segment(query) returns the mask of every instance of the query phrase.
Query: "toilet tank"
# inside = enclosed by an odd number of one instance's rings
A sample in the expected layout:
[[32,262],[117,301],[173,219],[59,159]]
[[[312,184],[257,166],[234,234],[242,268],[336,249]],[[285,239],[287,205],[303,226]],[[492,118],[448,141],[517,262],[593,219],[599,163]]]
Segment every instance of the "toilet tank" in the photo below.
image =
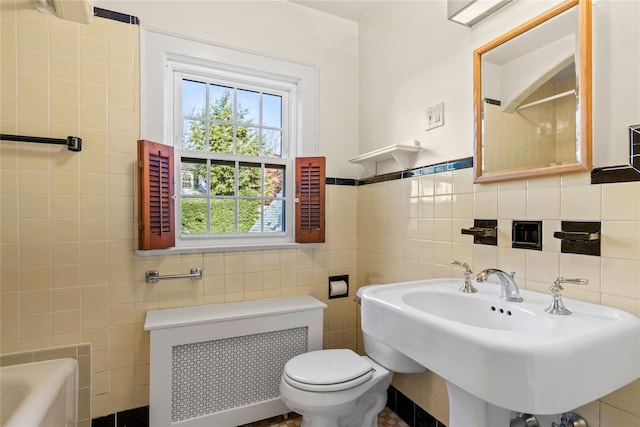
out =
[[376,362],[386,368],[394,372],[410,374],[425,372],[425,367],[424,367],[413,360],[369,335],[363,332],[364,348],[368,356]]

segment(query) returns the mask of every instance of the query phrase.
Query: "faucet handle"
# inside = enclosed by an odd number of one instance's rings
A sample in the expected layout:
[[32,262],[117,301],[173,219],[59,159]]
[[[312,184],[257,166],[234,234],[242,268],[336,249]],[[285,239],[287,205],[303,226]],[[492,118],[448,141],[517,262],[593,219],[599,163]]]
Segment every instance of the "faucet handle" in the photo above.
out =
[[468,264],[455,260],[451,260],[450,262],[452,266],[462,268],[466,271],[464,271],[465,279],[468,277],[470,278],[473,273],[470,268]]
[[473,273],[470,268],[468,264],[455,260],[451,260],[451,264],[456,267],[463,268],[464,270],[464,284],[459,290],[464,293],[476,293],[477,289],[473,285],[471,282],[471,277]]
[[562,283],[566,283],[582,285],[586,285],[590,282],[586,279],[578,278],[574,278],[570,279],[568,278],[560,277],[553,281],[555,282],[548,288],[551,292],[552,296],[552,301],[550,305],[544,311],[551,314],[560,315],[570,315],[571,311],[566,308],[563,303],[562,298],[562,294],[561,292],[565,289],[562,287]]
[[554,296],[561,296],[561,291],[565,290],[561,285],[564,283],[574,284],[581,285],[586,285],[589,283],[588,279],[578,278],[568,278],[560,277],[553,281],[555,282],[548,288]]

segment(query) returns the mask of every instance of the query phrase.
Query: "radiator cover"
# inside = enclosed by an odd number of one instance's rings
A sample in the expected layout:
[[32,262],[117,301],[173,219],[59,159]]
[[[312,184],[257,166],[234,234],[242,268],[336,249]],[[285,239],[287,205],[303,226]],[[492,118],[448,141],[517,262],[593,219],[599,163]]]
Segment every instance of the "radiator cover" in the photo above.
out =
[[296,296],[235,303],[217,304],[148,311],[144,329],[150,332],[150,424],[155,427],[170,426],[198,426],[234,427],[289,412],[279,396],[279,383],[285,363],[295,355],[322,348],[323,311],[327,305],[310,296]]
[[249,405],[278,398],[280,378],[286,362],[291,358],[307,351],[308,337],[308,327],[296,328],[181,345],[172,347],[172,376],[171,419],[175,422]]

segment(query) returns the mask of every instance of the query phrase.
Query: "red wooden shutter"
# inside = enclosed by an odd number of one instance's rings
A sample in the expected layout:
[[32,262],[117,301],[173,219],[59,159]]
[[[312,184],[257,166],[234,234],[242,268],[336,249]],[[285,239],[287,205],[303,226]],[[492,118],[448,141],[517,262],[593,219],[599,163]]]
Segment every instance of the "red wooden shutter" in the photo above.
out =
[[301,243],[325,243],[325,157],[301,157],[296,159],[296,228],[296,242]]
[[144,140],[138,140],[138,214],[139,218],[138,243],[138,248],[142,250],[167,248],[175,246],[174,172],[173,165],[173,147]]

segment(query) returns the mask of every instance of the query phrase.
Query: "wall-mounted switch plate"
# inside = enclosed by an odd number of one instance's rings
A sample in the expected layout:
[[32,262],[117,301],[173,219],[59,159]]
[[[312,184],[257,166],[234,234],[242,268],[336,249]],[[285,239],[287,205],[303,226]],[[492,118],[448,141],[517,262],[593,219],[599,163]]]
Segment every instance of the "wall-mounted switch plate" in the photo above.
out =
[[444,102],[439,103],[431,106],[426,109],[426,113],[425,130],[429,130],[444,125]]

